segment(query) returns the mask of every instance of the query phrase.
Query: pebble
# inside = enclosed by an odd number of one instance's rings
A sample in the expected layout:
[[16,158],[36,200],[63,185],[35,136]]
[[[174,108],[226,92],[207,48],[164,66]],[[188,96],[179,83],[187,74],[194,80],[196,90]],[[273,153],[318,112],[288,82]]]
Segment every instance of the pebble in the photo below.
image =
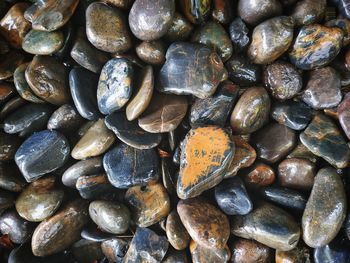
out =
[[27,184],[18,168],[13,162],[9,163],[4,162],[0,162],[0,188],[6,190],[13,192],[22,192],[26,185]]
[[339,116],[339,122],[342,128],[348,139],[350,139],[350,106],[350,93],[347,93],[344,97],[342,102],[340,104],[337,109],[337,112]]
[[258,163],[253,164],[248,170],[247,174],[244,175],[244,179],[245,183],[249,186],[256,186],[258,187],[271,185],[275,180],[276,176],[274,171],[272,167],[266,164],[260,162],[256,162]]
[[11,98],[15,95],[15,87],[14,89],[13,85],[6,83],[0,83],[0,106],[1,106],[5,103]]
[[[340,176],[337,174],[335,169],[329,167],[319,170],[315,178],[314,184],[302,218],[303,240],[310,247],[315,248],[324,246],[330,243],[335,237],[339,231],[345,219],[346,215],[347,206],[345,190]],[[325,193],[333,193],[330,195]]]
[[[115,237],[117,235],[105,232],[104,232],[97,227],[97,225],[91,224],[88,225],[82,229],[81,233],[81,237],[87,240],[98,242],[101,242],[111,239]],[[102,243],[101,243],[101,247],[102,245]]]
[[209,18],[211,9],[211,1],[203,0],[201,0],[194,2],[191,0],[181,0],[180,3],[183,12],[186,17],[191,23],[196,24],[200,24],[204,22]]
[[350,150],[346,143],[344,138],[338,128],[329,117],[319,114],[314,117],[312,121],[306,129],[299,136],[301,141],[311,152],[317,156],[321,157],[331,164],[337,168],[343,168],[349,165],[350,157]]
[[187,256],[186,251],[178,251],[174,249],[171,247],[169,247],[169,248],[166,255],[163,260],[162,263],[188,263],[191,261],[189,261]]
[[276,263],[281,263],[298,262],[311,263],[312,257],[310,252],[309,249],[304,246],[298,245],[297,247],[289,251],[282,251],[278,250],[276,251],[275,260]]
[[248,46],[250,41],[249,34],[249,29],[241,18],[237,17],[230,23],[229,28],[230,39],[231,39],[233,46],[233,50],[237,52],[245,50]]
[[25,100],[20,97],[17,96],[11,99],[6,103],[5,103],[0,112],[0,119],[3,119],[12,112],[22,106],[26,104],[26,100]]
[[9,161],[13,159],[17,150],[21,144],[22,142],[21,138],[20,138],[16,135],[8,134],[4,132],[0,132],[0,161]]
[[224,24],[229,24],[230,22],[233,18],[233,4],[231,1],[227,0],[214,0],[213,2],[212,13],[211,15],[213,20],[219,23]]
[[109,182],[107,177],[105,173],[100,173],[98,174],[86,175],[82,175],[77,179],[75,187],[78,191],[81,197],[85,199],[91,199],[102,198],[109,193],[112,193],[114,189],[112,185]]
[[277,0],[239,0],[237,10],[239,16],[248,24],[255,25],[267,19],[268,18],[280,15],[282,12],[282,7],[281,3]]
[[350,42],[350,21],[347,19],[342,18],[344,19],[338,18],[340,19],[333,19],[327,22],[325,25],[329,27],[336,27],[342,30],[344,34],[343,42],[342,46],[347,46]]
[[21,172],[27,181],[28,182],[34,181],[40,177],[61,167],[69,157],[70,151],[70,147],[66,138],[58,132],[54,131],[45,130],[33,134],[20,146],[15,155],[15,160]]
[[287,158],[294,158],[305,159],[309,161],[314,164],[317,162],[318,158],[318,157],[311,152],[306,146],[299,141],[297,145],[290,154],[287,155]]
[[139,44],[136,48],[135,50],[138,57],[144,62],[148,64],[155,65],[160,65],[164,63],[165,59],[165,46],[163,42],[159,40],[153,40],[151,41],[144,41]]
[[5,80],[10,78],[13,76],[14,72],[18,66],[19,66],[23,63],[25,58],[23,54],[18,51],[12,50],[6,54],[2,56],[2,58],[0,62],[0,80]]
[[183,41],[187,40],[190,36],[192,32],[193,28],[193,25],[181,14],[177,12],[176,11],[173,17],[172,22],[168,30],[165,35],[165,38],[170,42],[179,41]]
[[177,193],[180,198],[183,199],[191,198],[199,195],[204,191],[209,189],[220,183],[223,179],[227,168],[231,162],[235,151],[235,147],[227,131],[217,126],[208,126],[191,129],[182,143],[181,150],[180,168],[177,186]]
[[228,262],[229,258],[230,258],[231,254],[228,247],[227,246],[223,249],[209,249],[205,247],[201,246],[194,241],[192,240],[190,244],[190,251],[193,263],[209,262],[218,263],[224,263]]
[[127,251],[129,246],[130,240],[126,239],[117,238],[113,238],[113,239],[106,240],[101,243],[101,248],[103,253],[109,261],[119,263],[121,263]]
[[102,252],[101,246],[100,242],[96,242],[88,240],[82,239],[78,240],[80,241],[75,242],[72,246],[71,250],[74,257],[77,261],[81,263],[88,262],[92,259],[97,260],[102,260],[104,256]]
[[2,214],[8,208],[13,206],[15,201],[15,197],[14,194],[8,191],[1,189],[0,190],[0,214]]
[[345,263],[349,262],[350,258],[349,247],[345,246],[333,245],[327,245],[319,248],[315,248],[314,250],[313,257],[315,263],[329,263],[334,262],[341,263]]
[[121,143],[106,153],[103,158],[103,166],[107,174],[108,179],[113,186],[117,188],[128,188],[137,185],[145,185],[151,182],[157,181],[159,177],[159,159],[155,150],[153,149],[140,150]]
[[341,13],[344,16],[349,19],[350,17],[350,9],[348,0],[339,0],[335,1],[337,5],[338,9]]
[[133,86],[133,78],[134,72],[132,64],[129,60],[122,58],[115,58],[108,61],[104,66],[101,72],[97,88],[97,97],[98,107],[101,113],[106,115],[111,113],[123,107],[129,100],[132,94]]
[[268,263],[273,262],[274,250],[258,242],[251,240],[241,238],[237,238],[233,243],[231,247],[232,255],[230,263]]
[[159,222],[168,216],[170,212],[170,200],[165,188],[159,182],[154,184],[150,184],[143,186],[138,185],[130,187],[127,191],[125,195],[125,199],[132,213],[132,217],[136,225],[140,227],[147,227]]
[[169,243],[177,250],[182,250],[187,248],[189,244],[190,240],[190,237],[181,221],[181,220],[176,210],[173,210],[168,216],[166,222],[166,233]]
[[22,45],[23,50],[30,54],[39,55],[49,55],[54,53],[58,51],[62,48],[64,41],[64,34],[60,31],[49,32],[34,30],[28,32],[23,40]]
[[65,104],[60,107],[54,111],[47,123],[47,129],[52,130],[57,130],[68,134],[73,131],[76,131],[84,122],[84,120],[79,114],[75,107],[69,104]]
[[307,25],[319,22],[324,18],[327,2],[326,0],[301,0],[303,1],[298,1],[293,10],[291,15],[295,22],[296,26],[300,26]]

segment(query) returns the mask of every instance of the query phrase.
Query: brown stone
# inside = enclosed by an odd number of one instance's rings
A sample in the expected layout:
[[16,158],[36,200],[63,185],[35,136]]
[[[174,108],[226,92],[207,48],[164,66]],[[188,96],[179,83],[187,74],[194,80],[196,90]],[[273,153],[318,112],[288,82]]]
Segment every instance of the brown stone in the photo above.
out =
[[205,247],[199,245],[199,244],[192,240],[190,244],[190,249],[192,260],[193,263],[201,263],[205,262],[216,263],[224,263],[228,262],[228,261],[231,256],[230,249],[226,246],[225,248],[221,249],[209,249]]
[[152,41],[145,41],[139,44],[136,48],[136,52],[139,58],[144,62],[148,64],[157,65],[164,63],[165,59],[165,48],[163,43],[159,40],[156,40]]
[[8,54],[3,55],[0,61],[0,80],[3,80],[8,79],[12,77],[17,67],[21,65],[24,62],[25,58],[23,54],[15,50],[13,50],[7,53]]
[[166,232],[169,243],[177,250],[181,250],[185,249],[188,245],[190,240],[190,237],[182,223],[180,218],[176,210],[173,210],[168,216],[166,222]]
[[312,261],[312,255],[310,250],[307,246],[298,245],[297,247],[289,251],[286,251],[276,250],[275,259],[275,263],[311,263]]
[[7,83],[0,83],[0,105],[1,105],[5,102],[15,94],[15,88],[11,85]]
[[230,263],[268,263],[273,262],[273,257],[274,253],[273,249],[270,248],[256,241],[241,238],[237,238],[234,242],[231,247],[232,255]]
[[260,186],[258,187],[271,185],[275,180],[276,175],[275,174],[274,170],[268,165],[263,163],[257,163],[250,167],[249,172],[245,175],[244,176],[244,180],[246,184],[253,186]]

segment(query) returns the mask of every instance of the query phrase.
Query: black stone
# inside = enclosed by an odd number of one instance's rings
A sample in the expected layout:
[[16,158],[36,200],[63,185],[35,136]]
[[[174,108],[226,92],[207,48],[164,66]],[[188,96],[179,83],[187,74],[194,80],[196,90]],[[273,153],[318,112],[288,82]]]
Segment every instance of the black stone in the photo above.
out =
[[249,36],[249,30],[246,25],[241,18],[237,17],[231,23],[229,27],[229,32],[231,40],[233,44],[234,51],[237,52],[243,51],[248,45],[250,41]]
[[47,129],[52,130],[57,130],[61,132],[69,134],[75,131],[84,124],[84,120],[77,111],[75,107],[69,104],[65,104],[60,107],[53,113],[48,121],[47,125]]
[[1,189],[0,190],[0,214],[6,209],[14,205],[15,198],[14,194],[8,191]]
[[79,192],[80,196],[85,199],[95,199],[103,197],[104,194],[112,191],[114,188],[108,181],[108,180],[105,174],[95,174],[97,175],[92,175],[80,176],[77,181],[76,183],[76,187]]
[[112,238],[115,237],[115,234],[114,234],[103,232],[95,225],[89,225],[84,228],[81,233],[81,237],[87,240],[98,242],[102,242],[104,241]]
[[8,161],[13,159],[16,151],[21,144],[23,140],[16,135],[9,134],[2,132],[0,132],[0,161]]
[[331,243],[331,244],[318,248],[314,249],[313,258],[314,256],[314,262],[317,263],[346,263],[350,262],[350,246],[335,244]]

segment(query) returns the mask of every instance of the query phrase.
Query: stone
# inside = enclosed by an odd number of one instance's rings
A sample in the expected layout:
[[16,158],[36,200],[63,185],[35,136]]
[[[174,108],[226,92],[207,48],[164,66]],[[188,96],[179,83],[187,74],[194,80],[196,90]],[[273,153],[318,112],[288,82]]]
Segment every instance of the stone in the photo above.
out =
[[231,1],[227,0],[214,0],[213,2],[212,13],[211,15],[213,20],[219,23],[224,24],[229,24],[233,17],[233,4]]
[[22,45],[23,50],[30,54],[39,55],[49,55],[54,53],[58,51],[62,48],[64,41],[64,34],[60,31],[49,32],[34,30],[28,32],[23,40]]
[[332,262],[346,263],[346,262],[350,260],[350,258],[349,247],[345,245],[333,244],[329,245],[327,245],[319,248],[315,248],[314,250],[313,257],[315,263]]
[[9,163],[4,162],[0,162],[0,189],[2,189],[13,192],[22,192],[27,184],[18,168],[13,162]]
[[115,189],[109,182],[107,177],[106,174],[102,173],[97,173],[99,174],[82,175],[77,179],[75,187],[78,191],[81,197],[85,199],[98,199],[103,198],[110,193],[112,194],[114,189]]
[[12,84],[6,83],[0,83],[0,106],[2,106],[4,104],[15,95],[15,89]]
[[17,67],[24,63],[25,58],[23,53],[20,52],[15,50],[12,50],[6,54],[2,56],[2,58],[0,62],[0,80],[4,80],[8,79],[12,77]]
[[312,257],[310,250],[306,246],[298,245],[297,247],[289,251],[282,251],[278,250],[276,251],[275,260],[276,263],[293,262],[298,262],[311,263]]
[[235,149],[234,143],[232,141],[228,132],[222,128],[215,126],[208,126],[191,129],[186,136],[182,143],[181,150],[180,168],[177,186],[177,195],[182,199],[192,198],[199,195],[204,191],[209,189],[220,183],[224,178],[226,169],[232,161]]
[[244,239],[242,238],[237,238],[233,243],[231,247],[232,255],[230,263],[266,263],[273,262],[274,251],[271,248],[253,240]]
[[100,119],[94,123],[87,131],[74,147],[72,151],[71,156],[75,159],[80,160],[100,155],[104,153],[112,146],[116,139],[114,133],[107,128],[104,122],[104,119]]
[[17,150],[21,144],[22,142],[22,140],[16,135],[8,134],[4,132],[0,132],[0,161],[9,161],[13,159]]
[[101,72],[97,88],[97,97],[98,107],[101,113],[106,115],[111,113],[123,107],[129,100],[131,98],[133,86],[133,78],[134,72],[133,67],[130,61],[126,59],[120,58],[115,58],[108,61],[104,66]]
[[169,243],[177,250],[182,250],[188,247],[190,241],[190,237],[182,223],[180,218],[176,210],[173,210],[168,216],[166,222],[166,233]]
[[162,263],[187,263],[191,262],[189,261],[187,256],[186,251],[182,250],[180,251],[176,250],[171,247],[169,247],[169,248],[166,255],[163,260]]
[[69,54],[72,48],[73,42],[75,38],[76,34],[76,30],[75,26],[73,29],[73,23],[69,21],[62,29],[63,37],[63,43],[61,48],[54,53],[54,55],[62,59],[68,58],[69,56]]
[[337,112],[339,116],[339,122],[342,128],[348,139],[350,139],[350,97],[350,93],[347,93],[344,97],[342,102],[339,105],[337,109]]
[[314,164],[317,162],[318,158],[318,157],[311,152],[306,146],[299,141],[297,145],[290,154],[288,154],[286,158],[291,159],[289,158],[305,159],[309,161]]
[[157,181],[159,177],[159,159],[155,150],[153,149],[140,150],[121,143],[106,153],[103,158],[103,166],[107,174],[108,179],[113,186],[117,188],[121,188],[125,189],[137,185],[145,185],[151,182]]
[[103,51],[112,53],[115,52],[124,52],[131,48],[131,38],[127,28],[126,20],[121,10],[111,7],[104,3],[96,2],[92,2],[89,6],[86,11],[86,34],[89,41],[97,48]]
[[84,119],[80,116],[76,108],[73,106],[69,104],[64,104],[53,112],[47,123],[47,129],[52,130],[58,130],[65,133],[69,134],[73,131],[75,131],[84,123]]
[[315,23],[322,21],[323,18],[326,10],[327,2],[326,0],[301,0],[303,1],[298,1],[293,10],[291,15],[295,21],[296,26],[300,26],[307,25]]
[[231,255],[229,248],[227,246],[223,249],[209,249],[205,247],[201,246],[194,241],[192,240],[190,244],[190,249],[192,260],[193,263],[209,262],[218,263],[227,263]]
[[298,243],[300,236],[300,228],[292,216],[283,210],[271,204],[264,202],[258,203],[253,211],[247,215],[240,216],[242,215],[233,216],[231,222],[231,233],[236,236],[248,239],[253,239],[265,245],[278,250],[287,251],[295,248]]
[[193,198],[186,200],[180,200],[177,205],[177,211],[179,215],[181,220],[187,231],[193,240],[199,245],[209,249],[221,249],[225,248],[228,239],[230,234],[228,217],[214,206],[210,204],[203,199],[199,198]]
[[101,247],[101,243],[83,239],[78,240],[80,241],[75,242],[72,246],[71,250],[74,257],[78,262],[87,262],[91,260],[91,259],[98,260],[102,260],[104,257]]
[[106,0],[106,4],[107,3],[116,7],[123,9],[129,9],[134,1],[135,0]]
[[350,150],[346,142],[338,128],[329,117],[319,114],[314,117],[312,121],[306,129],[299,136],[301,141],[311,152],[317,156],[321,157],[331,164],[337,168],[344,168],[349,165],[350,157]]
[[230,123],[234,133],[239,134],[248,134],[256,131],[266,124],[268,121],[270,109],[270,100],[267,92],[264,88],[260,87],[253,87],[246,90],[241,96],[235,106],[231,115]]
[[139,58],[144,62],[148,64],[155,65],[161,65],[165,60],[165,47],[164,43],[159,40],[155,40],[151,41],[144,41],[137,46],[136,49],[136,53]]
[[165,35],[166,40],[170,42],[179,41],[183,41],[187,40],[192,32],[193,28],[193,26],[181,13],[175,12],[174,16],[173,17],[172,22],[168,30]]
[[[324,246],[330,243],[338,233],[345,219],[347,207],[346,195],[343,183],[339,175],[337,174],[335,169],[329,167],[319,170],[315,178],[314,184],[302,218],[303,240],[309,246],[315,248]],[[333,193],[330,195],[325,193]]]
[[350,13],[349,4],[347,0],[338,0],[334,2],[337,4],[338,9],[341,13],[344,16],[349,19],[350,17]]
[[45,130],[33,134],[20,146],[15,155],[15,161],[24,177],[29,182],[35,181],[36,179],[61,167],[66,162],[69,157],[70,151],[70,147],[66,138],[58,132],[54,131]]
[[99,201],[97,200],[90,203],[89,208],[89,213],[90,217],[99,227],[103,231],[115,234],[123,234],[128,230],[130,222],[130,211],[125,205],[113,202],[105,201]]
[[238,16],[242,18],[247,24],[255,25],[267,19],[268,18],[277,16],[282,13],[282,6],[280,2],[276,0],[238,0]]
[[343,42],[342,46],[347,46],[350,42],[350,22],[348,19],[342,18],[338,18],[340,19],[333,19],[326,22],[325,25],[329,27],[336,27],[342,30],[344,34]]
[[17,96],[11,99],[6,103],[5,103],[0,112],[0,119],[4,119],[7,116],[12,112],[19,108],[20,107],[26,104],[26,100],[25,100],[20,97]]
[[247,48],[250,41],[249,34],[249,29],[240,17],[236,17],[230,24],[229,29],[230,40],[231,39],[234,51],[237,52],[245,50]]
[[128,249],[131,240],[119,238],[114,238],[112,239],[106,240],[101,243],[101,248],[103,253],[109,261],[114,262],[121,263]]
[[137,226],[142,227],[147,227],[159,222],[163,219],[167,217],[170,212],[170,200],[165,188],[158,183],[141,186],[139,185],[130,187],[127,191],[125,195],[125,199],[127,204],[131,211],[133,220]]
[[207,20],[209,18],[211,9],[211,1],[202,0],[194,2],[191,0],[181,0],[180,3],[182,10],[183,13],[190,22],[194,24],[201,24]]
[[[111,239],[115,238],[115,234],[108,233],[103,231],[99,229],[97,225],[90,224],[83,228],[83,229],[81,232],[81,237],[87,240],[93,241],[96,242],[101,242]],[[102,242],[101,244],[102,247]]]
[[14,194],[8,191],[1,189],[0,190],[0,214],[2,214],[8,208],[13,206],[15,201],[15,197]]
[[258,162],[249,167],[249,171],[244,175],[244,179],[245,183],[249,186],[256,186],[258,187],[271,185],[275,180],[276,176],[274,170],[270,166],[260,162]]

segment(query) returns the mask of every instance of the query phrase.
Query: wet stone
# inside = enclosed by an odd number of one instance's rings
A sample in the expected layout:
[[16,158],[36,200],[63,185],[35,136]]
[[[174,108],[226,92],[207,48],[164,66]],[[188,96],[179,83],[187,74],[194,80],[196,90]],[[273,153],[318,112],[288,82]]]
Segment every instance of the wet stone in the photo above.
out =
[[84,239],[97,242],[102,242],[111,239],[115,237],[115,234],[104,232],[100,229],[99,229],[97,225],[93,224],[91,224],[84,227],[81,232],[81,237]]
[[330,62],[336,57],[339,52],[342,45],[343,33],[341,29],[333,27],[334,28],[330,28],[317,24],[313,24],[301,28],[297,36],[291,51],[289,55],[291,62],[297,67],[304,70],[309,70],[318,67],[324,66]]
[[40,177],[61,167],[69,157],[70,149],[67,139],[61,134],[55,131],[45,130],[34,134],[27,139],[20,147],[17,151],[15,156],[15,160],[25,179],[29,182],[34,181]]
[[189,261],[186,253],[184,250],[180,251],[178,251],[170,247],[169,248],[166,255],[163,260],[162,263],[188,263],[191,261]]
[[223,127],[226,123],[227,118],[238,95],[239,87],[231,82],[229,81],[224,81],[219,87],[214,96],[206,99],[196,99],[194,103],[192,104],[190,112],[190,122],[192,127],[204,125],[217,125]]
[[64,36],[61,31],[49,32],[32,30],[28,32],[23,40],[22,46],[23,50],[30,54],[41,55],[49,55],[56,52],[62,48],[64,40]]
[[348,0],[335,0],[337,1],[333,1],[337,4],[338,9],[341,13],[344,16],[349,19],[350,17],[350,8]]
[[71,154],[74,159],[80,160],[85,159],[90,157],[94,157],[104,153],[112,146],[116,138],[112,131],[109,130],[106,126],[103,119],[99,119],[88,129],[84,135],[78,142],[74,147]]
[[0,188],[6,190],[13,192],[22,192],[26,185],[27,184],[18,168],[14,163],[10,163],[0,162]]
[[90,217],[99,227],[103,231],[116,234],[120,234],[124,233],[128,230],[130,222],[130,214],[129,210],[125,205],[113,202],[105,201],[92,201],[89,206],[89,213]]
[[105,2],[109,4],[122,9],[126,9],[130,8],[132,4],[135,1],[133,0],[106,0]]
[[255,25],[267,19],[268,18],[276,16],[281,14],[282,12],[282,6],[280,2],[276,0],[239,0],[238,3],[238,14],[243,20],[249,24],[254,25]]
[[239,99],[235,106],[231,115],[230,123],[234,133],[239,134],[248,134],[256,131],[266,124],[268,121],[270,109],[270,99],[267,92],[264,88],[260,87],[254,87],[246,90],[243,94]]
[[8,161],[13,159],[17,150],[18,149],[22,142],[22,140],[16,135],[9,134],[2,132],[0,132],[0,161]]
[[343,101],[342,101],[338,107],[337,112],[339,116],[339,122],[348,139],[350,139],[350,93],[347,93],[344,97]]
[[[166,61],[160,72],[159,79],[159,91],[167,93],[173,93],[179,95],[193,95],[202,99],[212,96],[220,82],[227,79],[227,72],[219,56],[212,50],[208,47],[202,44],[180,42],[176,42],[171,44],[166,53]],[[196,71],[196,75],[192,73]]]
[[9,99],[15,95],[15,87],[14,89],[13,85],[6,83],[0,83],[0,106],[1,106],[9,100]]
[[230,23],[229,30],[230,38],[233,44],[233,50],[236,52],[242,51],[246,49],[247,48],[250,41],[249,34],[249,30],[241,18],[237,17]]
[[54,111],[47,123],[47,129],[52,130],[58,130],[62,132],[69,133],[78,129],[84,122],[83,118],[81,117],[75,107],[69,104],[65,104],[60,107]]
[[274,170],[269,165],[259,162],[257,163],[256,163],[250,167],[248,172],[244,175],[244,179],[245,183],[249,186],[256,186],[258,187],[271,185],[275,180],[276,176]]
[[163,42],[159,40],[156,40],[152,41],[144,41],[137,46],[136,49],[136,53],[139,58],[144,62],[148,64],[155,65],[161,65],[165,60],[165,46]]
[[301,75],[293,65],[287,62],[280,60],[267,66],[264,72],[264,80],[265,84],[269,89],[273,97],[279,100],[283,100],[290,99],[294,97],[301,91],[302,87],[302,79]]
[[107,174],[108,179],[113,186],[119,188],[127,188],[136,185],[145,185],[150,182],[154,182],[158,180],[160,171],[159,170],[159,161],[157,153],[154,149],[140,150],[121,143],[106,153],[103,158],[103,166]]
[[232,257],[230,263],[251,263],[253,262],[258,263],[266,263],[273,262],[273,256],[274,252],[271,248],[253,240],[239,238],[234,241],[231,247]]
[[342,98],[341,90],[341,85],[340,78],[338,74],[333,68],[329,67],[318,69],[311,71],[309,80],[305,89],[302,95],[302,100],[306,103],[311,107],[315,109],[320,109],[331,108],[336,106],[340,103]]
[[199,245],[209,249],[223,249],[225,246],[230,234],[229,227],[229,223],[228,219],[225,214],[220,211],[219,209],[200,198],[194,198],[186,200],[180,200],[177,205],[177,211],[183,224],[191,237]]
[[187,111],[188,106],[188,102],[186,96],[177,96],[172,94],[168,94],[156,93],[152,98],[149,106],[143,114],[138,120],[138,125],[144,130],[151,133],[162,133],[174,131],[179,125],[185,116]]
[[182,223],[180,218],[176,210],[173,210],[168,216],[166,222],[166,232],[169,243],[176,249],[178,250],[182,250],[186,248],[189,244],[190,240],[190,237]]
[[123,107],[129,100],[132,94],[133,80],[134,71],[131,63],[129,60],[121,58],[115,58],[108,61],[104,66],[101,73],[98,84],[97,91],[97,95],[98,107],[101,113],[106,115],[111,113]]
[[146,228],[137,228],[134,237],[131,242],[130,246],[123,260],[124,263],[129,263],[148,262],[146,261],[155,262],[161,262],[165,255],[168,249],[169,244],[165,236],[160,236],[151,230]]
[[229,248],[227,246],[223,249],[209,249],[205,247],[201,246],[194,241],[192,240],[190,244],[190,249],[192,260],[193,263],[209,262],[216,263],[227,263],[231,255]]
[[292,158],[305,159],[309,161],[314,164],[317,162],[318,158],[318,157],[311,152],[306,146],[299,141],[297,145],[290,154],[286,155],[288,159]]
[[118,238],[114,238],[112,239],[106,240],[101,243],[101,248],[103,253],[107,258],[109,261],[118,263],[122,263],[125,255],[129,247],[130,241],[131,240]]
[[204,22],[209,18],[211,9],[211,1],[203,0],[198,0],[200,1],[194,0],[181,0],[180,2],[183,13],[190,22],[194,24],[200,24]]
[[155,184],[151,184],[144,186],[136,186],[130,187],[127,191],[125,195],[125,199],[131,211],[133,220],[137,226],[142,227],[147,227],[159,222],[163,219],[167,217],[170,212],[170,200],[165,188],[161,184],[157,183]]
[[289,47],[292,42],[293,38],[294,22],[291,17],[283,16],[279,16],[267,20],[255,27],[252,36],[252,41],[248,49],[248,56],[254,63],[259,64],[268,64],[274,61],[282,55]]
[[213,2],[212,19],[217,22],[223,24],[229,24],[233,17],[233,2],[232,2],[228,0],[214,0]]
[[25,58],[23,54],[18,51],[13,50],[2,56],[2,58],[0,61],[0,80],[3,80],[8,79],[12,77],[17,67],[21,65],[24,61]]
[[25,76],[26,80],[34,94],[40,98],[46,101],[55,105],[61,105],[65,104],[69,101],[70,97],[68,86],[68,82],[67,73],[66,69],[64,65],[54,58],[49,56],[35,56],[32,61],[27,68],[25,72]]
[[65,207],[50,218],[40,223],[36,228],[33,235],[31,243],[33,255],[42,257],[54,254],[71,246],[75,242],[80,239],[80,233],[82,228],[88,221],[88,203],[77,198],[75,201],[68,203]]
[[54,55],[62,59],[64,59],[69,58],[69,54],[72,48],[73,42],[76,36],[76,28],[74,27],[72,22],[68,22],[62,29],[63,37],[63,43],[60,49],[55,52]]
[[313,119],[305,131],[300,134],[300,140],[311,152],[317,156],[321,157],[331,164],[337,168],[343,168],[349,165],[350,157],[350,150],[344,138],[338,128],[333,122],[330,118],[324,115],[318,114]]
[[20,97],[16,97],[18,96],[15,97],[11,99],[6,103],[5,103],[0,112],[0,119],[4,119],[7,116],[12,112],[24,105],[26,104],[26,100],[25,100]]
[[291,15],[293,18],[295,22],[296,26],[301,26],[319,22],[323,19],[325,13],[327,2],[326,0],[301,0],[303,1],[298,1],[294,8]]
[[276,120],[277,122],[286,126],[294,130],[301,130],[305,129],[308,124],[311,120],[312,116],[312,111],[307,105],[302,102],[294,101],[290,100],[285,102],[278,102],[273,105],[271,110],[271,114],[272,118]]
[[121,141],[132,147],[139,149],[150,149],[156,147],[160,142],[162,138],[160,133],[149,133],[140,128],[136,120],[134,121],[128,121],[126,117],[124,112],[114,112],[106,117],[105,122],[108,129],[112,130]]
[[350,259],[349,247],[347,246],[335,244],[331,244],[325,246],[314,249],[313,258],[315,263],[331,262],[344,263],[348,262]]
[[172,22],[166,34],[165,33],[165,37],[169,42],[180,41],[184,41],[188,39],[193,29],[193,25],[181,14],[177,12],[175,12]]
[[98,81],[98,76],[90,71],[83,68],[78,67],[71,70],[69,74],[69,83],[71,95],[75,105],[80,115],[84,118],[90,120],[97,120],[101,115],[98,109],[97,100],[96,98],[97,94],[97,89],[96,89]]
[[114,190],[113,186],[110,184],[105,174],[99,173],[101,174],[86,175],[82,175],[77,179],[76,184],[75,186],[79,193],[82,198],[87,199],[92,199],[101,198],[106,194]]
[[79,2],[78,0],[63,0],[58,2],[53,0],[41,0],[35,2],[31,7],[26,10],[24,15],[26,19],[32,23],[32,28],[36,30],[47,31],[51,32],[60,28],[66,24],[73,14]]
[[343,46],[347,46],[350,42],[350,22],[348,19],[340,18],[338,19],[333,19],[327,22],[325,25],[329,27],[336,27],[342,29],[342,30],[344,34],[343,42]]
[[92,259],[97,260],[102,260],[103,256],[101,245],[99,242],[90,241],[88,240],[82,239],[73,244],[71,249],[75,259],[79,262],[81,263],[88,262]]
[[222,183],[215,187],[215,198],[217,203],[221,210],[225,212],[225,214],[230,215],[243,215],[247,214],[251,212],[253,208],[253,204],[247,192],[243,182],[240,177],[236,177],[223,181]]
[[64,190],[55,187],[55,177],[46,177],[37,180],[26,187],[16,200],[16,209],[19,215],[23,218],[29,221],[34,222],[39,222],[52,216],[60,206],[64,196]]
[[217,126],[209,126],[192,129],[190,130],[183,142],[181,148],[180,170],[177,185],[177,194],[182,200],[200,195],[202,192],[211,188],[220,183],[224,177],[226,169],[231,162],[235,151],[235,147],[227,131]]
[[104,3],[95,2],[90,4],[86,11],[86,34],[89,41],[97,48],[103,51],[112,53],[115,52],[123,52],[128,50],[131,46],[131,40],[130,35],[127,29],[126,19],[123,14],[120,10],[109,6]]
[[275,260],[276,263],[293,262],[298,262],[311,263],[312,257],[310,251],[307,247],[300,245],[297,246],[297,247],[289,251],[282,251],[278,250],[276,251]]
[[272,248],[285,251],[293,249],[298,243],[300,236],[300,228],[292,216],[283,210],[271,204],[264,202],[258,204],[252,212],[244,216],[233,216],[231,223],[231,233],[236,236],[249,239],[253,239]]
[[[340,177],[333,168],[322,168],[317,174],[315,178],[314,185],[302,217],[303,241],[309,246],[315,248],[324,246],[330,243],[335,237],[339,231],[345,219],[347,207],[346,196],[344,186]],[[327,193],[333,193],[330,195]]]

